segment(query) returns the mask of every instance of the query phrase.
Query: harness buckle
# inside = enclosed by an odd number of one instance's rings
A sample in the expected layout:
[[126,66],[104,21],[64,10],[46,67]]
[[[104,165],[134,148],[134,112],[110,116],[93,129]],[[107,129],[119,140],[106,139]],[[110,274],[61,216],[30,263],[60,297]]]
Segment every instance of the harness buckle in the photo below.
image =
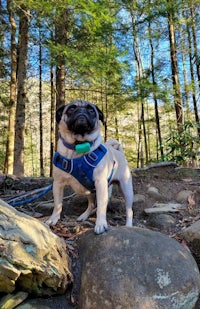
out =
[[66,170],[68,169],[68,164],[69,164],[68,160],[64,160],[63,158],[62,167],[65,171]]
[[98,159],[98,155],[97,155],[93,152],[92,152],[87,155],[89,159],[90,159],[94,162]]

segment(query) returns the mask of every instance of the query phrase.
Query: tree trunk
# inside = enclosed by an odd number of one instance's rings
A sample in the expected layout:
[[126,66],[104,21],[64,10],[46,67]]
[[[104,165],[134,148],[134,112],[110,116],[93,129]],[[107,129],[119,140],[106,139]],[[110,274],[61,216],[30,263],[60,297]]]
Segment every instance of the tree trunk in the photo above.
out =
[[177,48],[175,36],[174,19],[173,13],[172,12],[168,12],[168,29],[169,33],[170,49],[171,65],[172,75],[172,79],[174,95],[174,102],[176,115],[177,127],[179,133],[183,132],[183,115],[182,100],[180,91],[180,87],[178,67],[177,52]]
[[186,45],[184,41],[184,38],[182,41],[182,47],[181,47],[183,52],[182,53],[183,72],[184,86],[184,104],[186,109],[186,113],[187,119],[190,113],[189,100],[189,95],[187,73],[186,55]]
[[50,80],[51,88],[51,112],[50,137],[50,177],[52,177],[52,167],[53,165],[52,160],[54,152],[55,146],[55,97],[54,80],[54,68],[52,64],[51,65],[51,82]]
[[[187,26],[188,41],[189,53],[190,71],[192,87],[192,91],[193,107],[195,118],[197,124],[200,124],[198,115],[198,111],[196,95],[195,77],[193,65],[193,63],[192,48],[191,36],[189,27]],[[197,127],[197,133],[199,137],[200,135],[200,127]]]
[[56,76],[56,108],[60,107],[61,105],[65,104],[65,77],[66,73],[65,66],[65,62],[62,56],[59,56],[57,59]]
[[43,146],[43,123],[42,106],[42,47],[41,36],[41,32],[39,29],[39,113],[40,131],[40,175],[43,176],[44,176],[44,163]]
[[[62,105],[66,103],[65,99],[66,87],[66,83],[65,79],[66,75],[65,61],[65,57],[63,54],[59,54],[56,59],[56,109],[57,109]],[[55,39],[57,43],[64,46],[67,45],[67,29],[68,25],[67,20],[68,15],[67,13],[67,9],[62,12],[62,14],[58,18],[59,21],[56,26],[55,33]],[[56,142],[58,139],[58,131],[56,128],[55,137]]]
[[[164,155],[162,143],[161,131],[160,124],[160,119],[159,115],[158,102],[155,89],[154,91],[153,89],[154,108],[155,110],[156,126],[156,130],[157,130],[160,153],[161,157],[165,156]],[[149,22],[149,41],[151,49],[151,74],[153,86],[156,87],[155,73],[154,62],[154,49],[152,37],[151,32],[151,26]]]
[[[141,82],[143,75],[143,65],[142,61],[138,42],[137,37],[137,32],[135,19],[134,12],[130,8],[130,12],[132,20],[132,28],[133,44],[133,48],[134,58],[136,65],[136,72],[139,88],[138,92],[138,96],[141,102],[141,112],[138,121],[138,149],[138,155],[137,164],[138,166],[139,162],[144,162],[143,155],[143,150],[140,151],[140,149],[143,149],[142,140],[142,135],[141,133],[143,132],[144,145],[145,151],[145,163],[147,164],[149,159],[148,156],[148,146],[146,132],[146,127],[144,115],[144,99],[141,94]],[[142,153],[142,160],[140,160],[140,157]]]
[[200,59],[197,44],[197,39],[195,23],[195,18],[194,5],[193,1],[190,1],[190,7],[191,21],[193,42],[194,49],[194,53],[196,68],[197,75],[199,86],[200,89]]
[[4,172],[9,174],[13,174],[14,154],[14,147],[15,125],[15,119],[16,99],[17,77],[17,60],[16,39],[16,26],[12,8],[12,0],[7,0],[7,8],[9,15],[9,19],[11,27],[11,71],[10,92],[9,113],[8,135],[7,140],[7,146],[6,155],[5,168]]
[[20,11],[19,39],[19,50],[18,69],[18,73],[17,102],[16,111],[15,130],[15,134],[14,157],[14,174],[18,176],[24,176],[24,152],[25,118],[25,107],[27,90],[26,89],[26,83],[27,63],[28,41],[29,14],[25,7],[22,7]]
[[[58,108],[62,105],[65,104],[65,96],[66,86],[65,79],[66,75],[65,62],[65,56],[61,54],[57,57],[56,76],[56,108]],[[68,24],[68,18],[69,18],[67,9],[65,9],[60,16],[59,21],[56,26],[55,36],[56,40],[57,43],[63,45],[63,46],[67,45],[67,40],[68,40],[67,36]]]
[[[198,52],[197,43],[196,30],[194,21],[195,19],[194,9],[194,5],[191,0],[190,10],[192,23],[192,35],[193,41],[194,55],[196,67],[196,71],[198,80],[199,88],[200,90],[200,62]],[[200,138],[200,119],[199,119],[197,103],[196,96],[193,95],[193,105],[194,109],[195,119],[197,126],[197,133]],[[193,85],[195,85],[194,80],[194,73],[192,68],[191,74],[191,78],[193,78]],[[192,62],[190,62],[190,67],[191,69]],[[189,32],[188,25],[187,27],[187,28]],[[191,51],[191,49],[189,50]],[[191,54],[191,52],[189,53]]]
[[119,133],[118,120],[117,115],[116,113],[114,117],[115,129],[115,137],[118,141],[119,139]]

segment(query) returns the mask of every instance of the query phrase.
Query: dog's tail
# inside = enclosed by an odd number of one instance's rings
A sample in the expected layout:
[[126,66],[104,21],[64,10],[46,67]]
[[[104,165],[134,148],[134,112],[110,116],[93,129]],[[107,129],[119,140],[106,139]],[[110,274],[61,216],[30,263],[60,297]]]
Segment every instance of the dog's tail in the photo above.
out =
[[117,150],[122,152],[122,154],[123,152],[124,154],[123,149],[121,145],[118,141],[114,139],[111,139],[105,142],[105,146],[110,147],[112,147]]

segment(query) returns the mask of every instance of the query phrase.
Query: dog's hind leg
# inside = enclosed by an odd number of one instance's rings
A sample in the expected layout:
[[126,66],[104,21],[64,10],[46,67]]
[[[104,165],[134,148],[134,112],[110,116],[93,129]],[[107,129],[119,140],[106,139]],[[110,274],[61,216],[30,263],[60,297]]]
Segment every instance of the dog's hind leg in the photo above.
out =
[[83,221],[87,220],[87,219],[92,212],[92,210],[93,210],[95,206],[95,202],[96,198],[95,199],[95,194],[91,194],[87,196],[88,200],[88,206],[85,212],[80,215],[77,219],[77,221]]
[[112,183],[110,186],[109,184],[108,191],[108,199],[110,202],[112,195],[113,187]]
[[126,226],[132,226],[133,224],[133,210],[132,210],[134,198],[133,188],[132,184],[132,180],[131,175],[127,182],[122,181],[120,184],[121,189],[124,196],[126,209]]

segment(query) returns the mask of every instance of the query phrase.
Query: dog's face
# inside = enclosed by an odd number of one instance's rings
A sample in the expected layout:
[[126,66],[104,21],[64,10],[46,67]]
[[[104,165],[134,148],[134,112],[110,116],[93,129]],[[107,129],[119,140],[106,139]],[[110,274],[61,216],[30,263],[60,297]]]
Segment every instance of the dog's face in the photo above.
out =
[[61,106],[57,111],[56,114],[56,120],[58,124],[62,119],[65,123],[69,131],[76,135],[80,135],[84,136],[85,134],[89,134],[94,131],[98,124],[98,123],[100,119],[104,125],[104,118],[103,114],[96,105],[93,104],[82,100],[75,100],[77,101],[73,101],[66,105]]

